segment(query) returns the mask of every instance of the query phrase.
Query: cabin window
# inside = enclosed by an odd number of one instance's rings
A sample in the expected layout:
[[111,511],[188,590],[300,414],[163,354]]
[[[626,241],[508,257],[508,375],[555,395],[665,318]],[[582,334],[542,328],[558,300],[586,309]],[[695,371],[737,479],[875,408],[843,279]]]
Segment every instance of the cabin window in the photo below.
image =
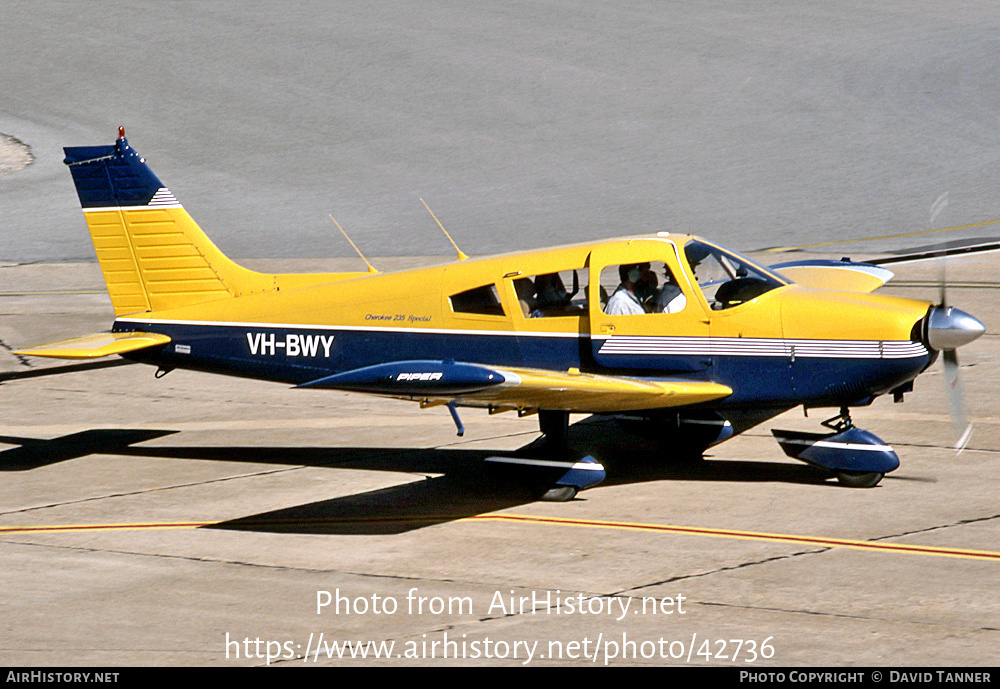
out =
[[503,316],[504,312],[500,302],[498,292],[494,283],[461,292],[450,297],[451,309],[456,313]]
[[622,316],[658,313],[677,313],[686,307],[687,299],[670,267],[663,260],[639,263],[606,266],[601,272],[600,293],[602,309],[608,315]]
[[580,286],[580,268],[541,274],[528,277],[518,277],[513,279],[513,285],[523,315],[527,318],[535,318],[581,316],[587,312],[587,285]]

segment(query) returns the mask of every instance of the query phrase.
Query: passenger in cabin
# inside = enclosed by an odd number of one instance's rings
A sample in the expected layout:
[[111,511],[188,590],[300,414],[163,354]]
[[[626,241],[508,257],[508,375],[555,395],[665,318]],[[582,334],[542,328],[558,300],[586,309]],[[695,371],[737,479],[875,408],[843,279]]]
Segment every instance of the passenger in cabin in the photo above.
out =
[[[650,312],[655,305],[655,297],[658,291],[658,279],[653,269],[647,268],[642,274],[638,283],[637,283],[635,291],[646,312]],[[643,265],[651,265],[647,263]]]
[[638,315],[646,313],[643,303],[644,298],[650,296],[650,284],[655,291],[656,278],[650,269],[649,262],[640,264],[627,264],[619,266],[619,274],[621,282],[609,300],[604,310],[607,315]]
[[514,281],[514,287],[522,313],[525,318],[533,317],[535,286],[530,278],[519,278]]
[[533,317],[542,316],[567,315],[572,298],[579,289],[578,285],[574,285],[574,292],[568,292],[558,272],[540,275],[535,278],[536,303],[535,310],[532,314]]
[[682,310],[686,305],[686,297],[681,290],[669,266],[664,265],[664,283],[657,294],[654,312],[659,313],[676,313]]

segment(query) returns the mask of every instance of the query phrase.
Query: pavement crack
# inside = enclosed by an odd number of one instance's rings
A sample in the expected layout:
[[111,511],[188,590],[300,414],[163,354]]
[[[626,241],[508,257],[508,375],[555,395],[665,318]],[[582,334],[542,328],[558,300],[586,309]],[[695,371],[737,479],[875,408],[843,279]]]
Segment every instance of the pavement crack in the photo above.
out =
[[[716,568],[712,570],[676,576],[644,584],[612,593],[607,595],[626,595],[646,589],[686,580],[710,576],[716,574],[772,563],[802,556],[820,554],[833,551],[835,548],[816,548],[783,555],[769,557]],[[924,534],[935,531],[973,524],[1000,520],[1000,514],[964,519],[952,523],[936,525],[918,529],[868,538],[863,542],[878,542],[902,538],[914,535]]]
[[100,501],[109,499],[136,496],[164,491],[207,485],[229,481],[299,470],[302,466],[292,466],[282,468],[265,470],[201,481],[197,481],[132,491],[114,493],[40,505],[5,511],[0,511],[0,516],[29,513],[36,511]]
[[[869,615],[855,614],[798,608],[786,608],[774,606],[740,605],[720,602],[698,601],[700,605],[723,608],[760,611],[815,616],[820,617],[858,620],[876,622],[885,622],[888,618]],[[998,628],[987,626],[978,626],[957,625],[953,623],[920,621],[916,620],[906,620],[910,624],[924,625],[940,627],[959,627],[988,632],[1000,631]]]
[[717,574],[780,561],[806,555],[818,554],[834,550],[831,548],[818,548],[759,559],[721,567],[712,570],[676,576],[665,579],[647,583],[612,593],[607,595],[627,595],[651,588],[686,580],[705,577]]
[[964,519],[951,523],[935,525],[903,532],[866,539],[870,542],[876,542],[890,539],[901,538],[913,535],[920,534],[967,525],[992,521],[1000,519],[1000,514]]

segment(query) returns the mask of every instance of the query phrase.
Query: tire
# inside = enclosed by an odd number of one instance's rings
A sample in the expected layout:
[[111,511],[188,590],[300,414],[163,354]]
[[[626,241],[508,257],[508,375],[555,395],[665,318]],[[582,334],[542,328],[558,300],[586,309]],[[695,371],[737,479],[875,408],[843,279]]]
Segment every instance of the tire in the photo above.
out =
[[576,496],[578,489],[574,486],[555,486],[544,493],[541,497],[541,501],[561,502],[570,501]]
[[846,487],[857,488],[871,488],[876,486],[884,477],[884,473],[876,472],[842,471],[835,473],[839,482]]

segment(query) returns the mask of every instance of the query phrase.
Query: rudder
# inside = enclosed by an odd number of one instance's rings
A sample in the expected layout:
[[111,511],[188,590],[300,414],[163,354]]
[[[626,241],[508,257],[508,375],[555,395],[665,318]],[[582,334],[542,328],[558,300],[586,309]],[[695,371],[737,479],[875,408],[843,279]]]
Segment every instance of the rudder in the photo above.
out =
[[153,173],[142,158],[129,146],[122,127],[115,145],[65,148],[65,162],[70,168],[116,315],[181,307],[275,289],[275,276],[251,271],[233,262],[216,247],[167,188]]

